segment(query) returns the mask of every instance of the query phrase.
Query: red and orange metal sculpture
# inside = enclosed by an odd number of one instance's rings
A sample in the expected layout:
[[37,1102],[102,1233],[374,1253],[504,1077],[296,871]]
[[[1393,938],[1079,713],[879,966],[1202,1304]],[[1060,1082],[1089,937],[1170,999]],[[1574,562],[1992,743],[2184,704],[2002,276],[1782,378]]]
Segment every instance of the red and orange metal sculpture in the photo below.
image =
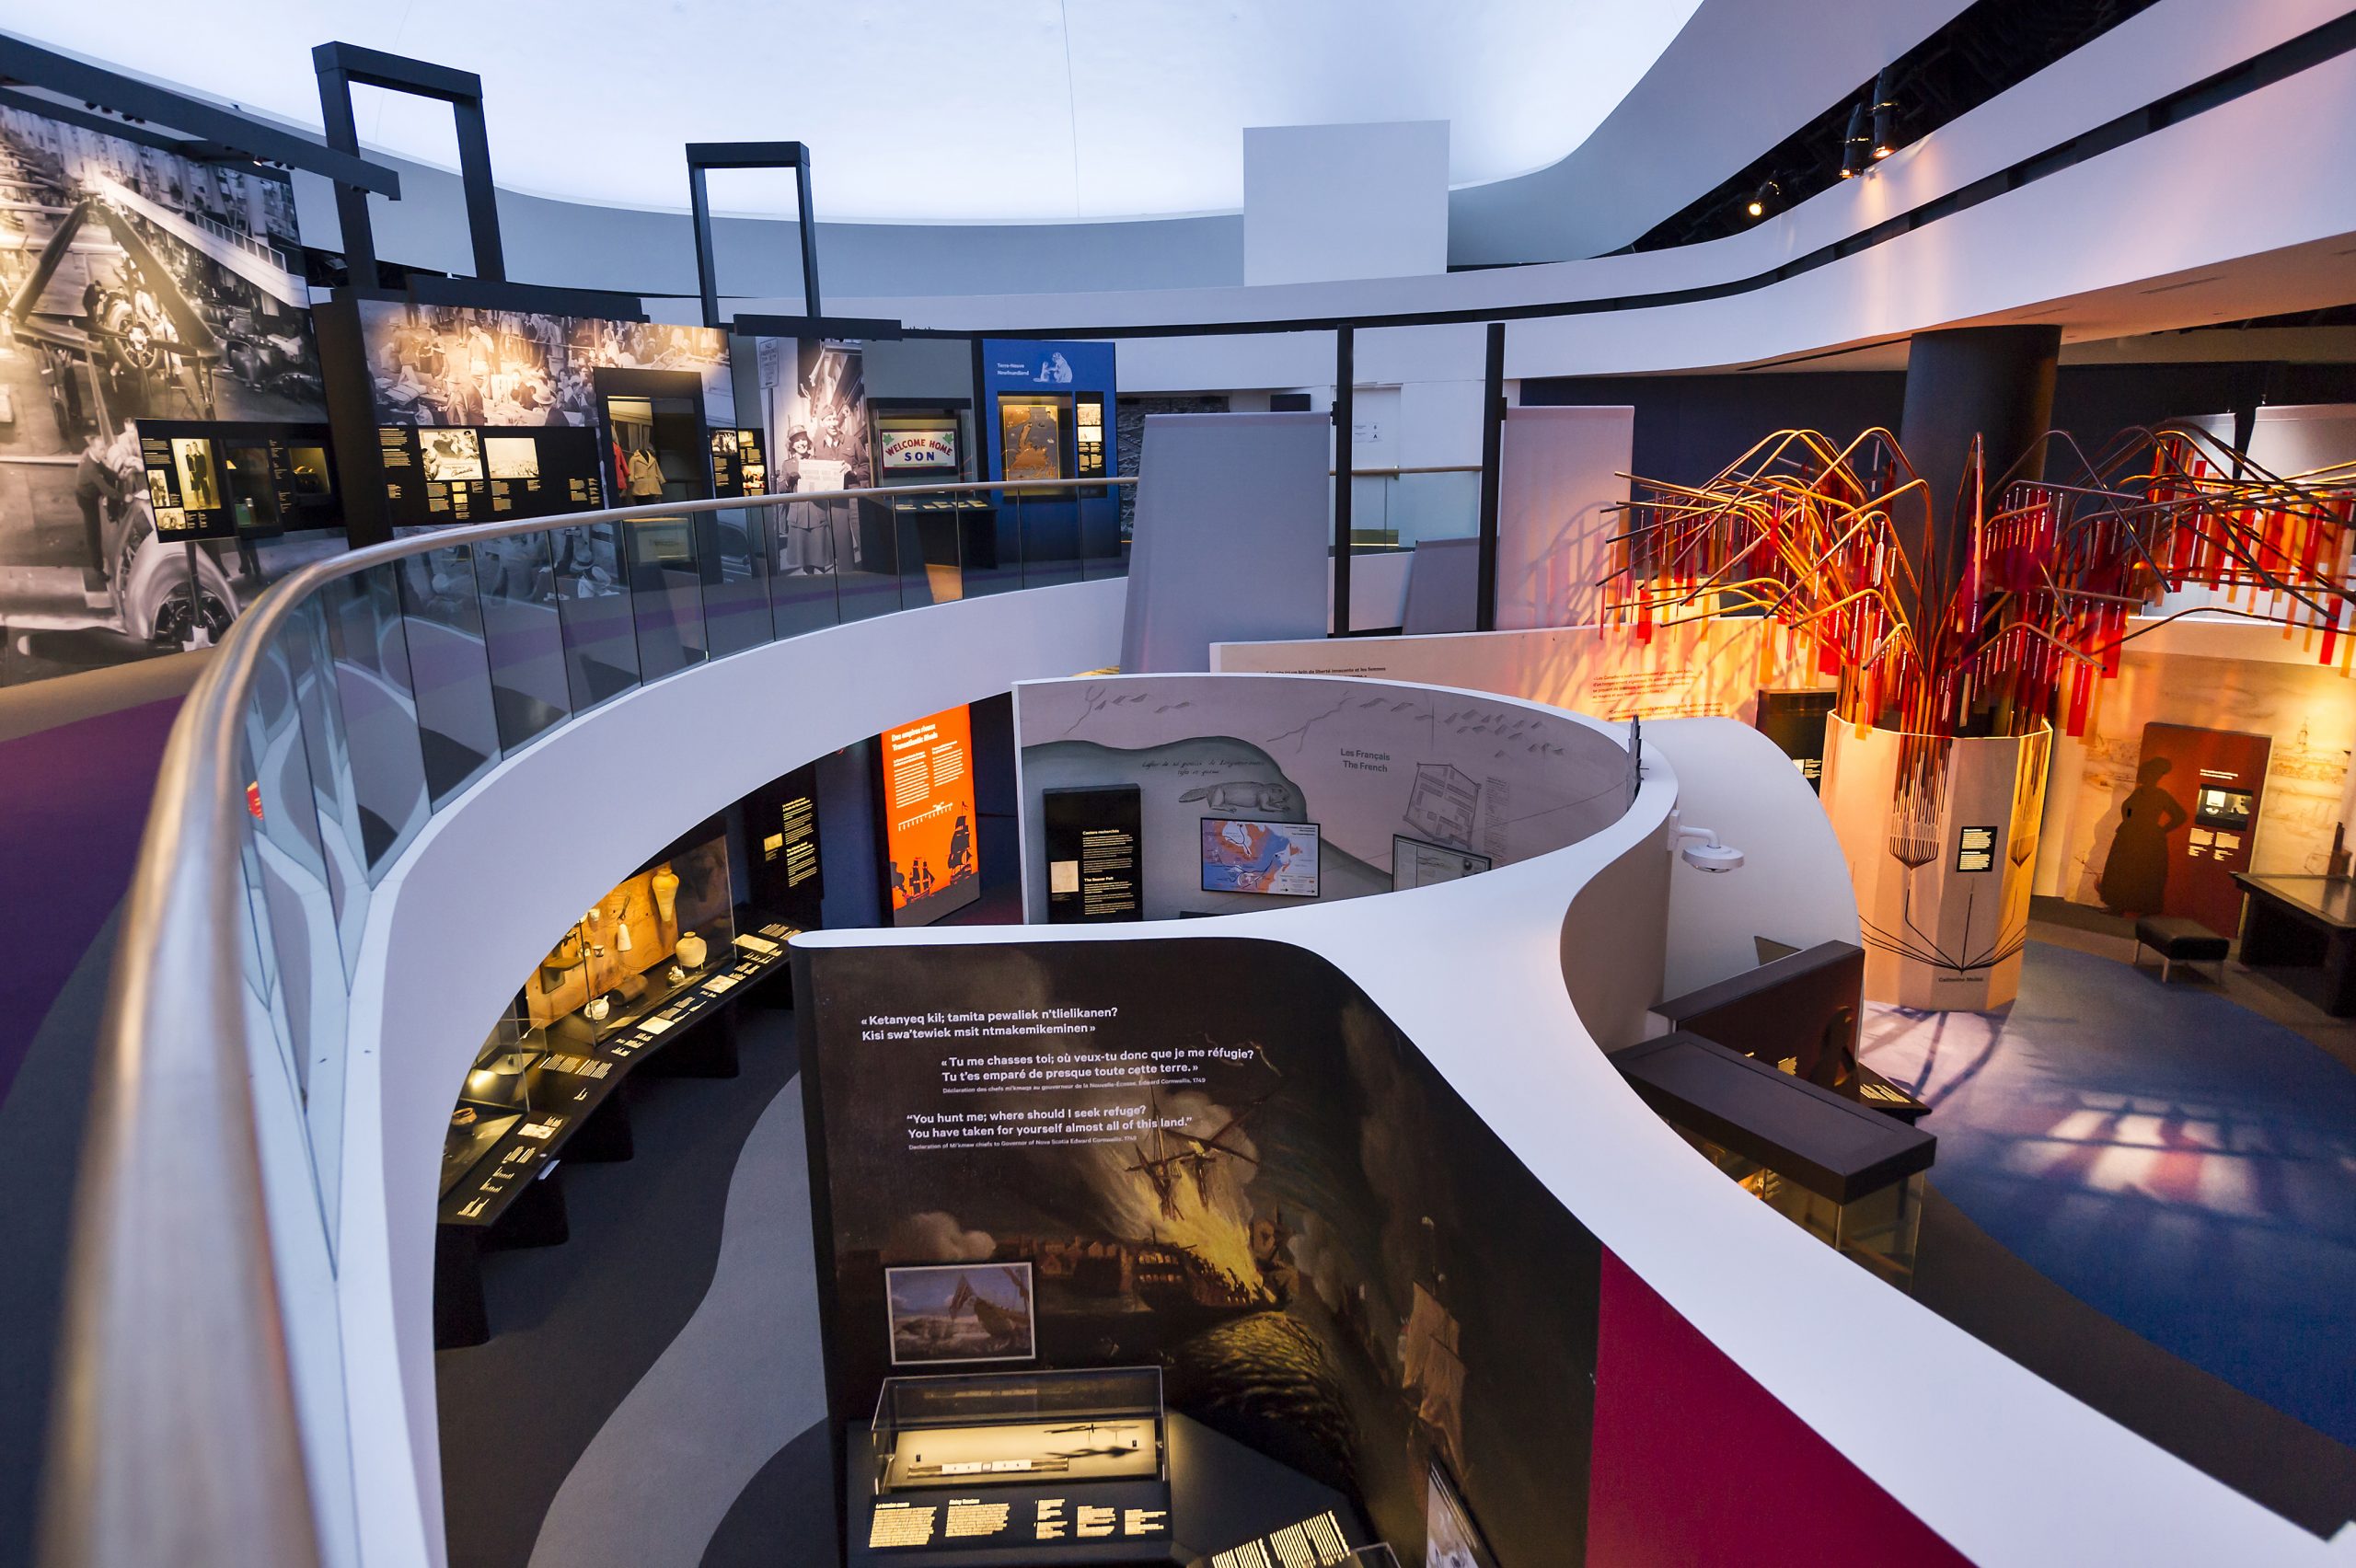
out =
[[[2014,472],[1989,477],[1976,441],[1945,535],[1934,533],[1932,496],[1888,432],[1876,429],[1841,448],[1816,432],[1779,432],[1700,487],[1637,478],[1602,587],[1604,633],[1649,640],[1654,628],[1712,616],[1761,616],[1793,655],[1837,681],[1836,716],[1850,731],[1828,737],[1824,794],[1857,885],[1871,997],[1913,1006],[1985,1008],[2009,1001],[2016,986],[2050,751],[2048,724],[2083,734],[2099,682],[2118,674],[2121,647],[2177,615],[2221,613],[2274,622],[2346,674],[2356,649],[2356,464],[2289,477],[2273,475],[2197,429],[2130,432],[2093,460],[2065,433],[2049,432]],[[2189,609],[2166,599],[2199,589]],[[1762,669],[1778,651],[1761,638]]]
[[1851,724],[1892,729],[1922,743],[1900,778],[1935,770],[1940,743],[1963,735],[2027,735],[2050,718],[2073,735],[2083,732],[2096,681],[2116,675],[2119,648],[2160,622],[2128,623],[2175,591],[2211,589],[2200,610],[2275,621],[2347,673],[2356,643],[2356,463],[2290,477],[2273,475],[2196,428],[2127,432],[2098,459],[2089,459],[2066,432],[2048,432],[2032,455],[2066,474],[2032,482],[1986,475],[1976,443],[1953,514],[1957,548],[1924,548],[1932,536],[1931,496],[1888,431],[1875,428],[1841,448],[1818,432],[1778,432],[1698,488],[1638,478],[1603,585],[1603,626],[1648,640],[1652,628],[1714,615],[1759,615],[1815,644],[1819,671],[1839,680],[1838,714]]

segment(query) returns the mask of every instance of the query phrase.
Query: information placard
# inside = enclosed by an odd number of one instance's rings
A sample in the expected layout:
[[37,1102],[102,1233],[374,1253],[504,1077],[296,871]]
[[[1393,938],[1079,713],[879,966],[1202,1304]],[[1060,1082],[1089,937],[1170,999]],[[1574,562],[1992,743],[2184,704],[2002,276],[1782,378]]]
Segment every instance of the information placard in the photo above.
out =
[[980,894],[975,787],[971,772],[971,721],[968,709],[961,705],[884,733],[879,751],[884,813],[885,881],[895,926],[926,925],[974,902]]
[[1140,850],[1142,829],[1141,790],[1136,785],[1047,790],[1042,793],[1050,923],[1101,923],[1136,921],[1143,919]]

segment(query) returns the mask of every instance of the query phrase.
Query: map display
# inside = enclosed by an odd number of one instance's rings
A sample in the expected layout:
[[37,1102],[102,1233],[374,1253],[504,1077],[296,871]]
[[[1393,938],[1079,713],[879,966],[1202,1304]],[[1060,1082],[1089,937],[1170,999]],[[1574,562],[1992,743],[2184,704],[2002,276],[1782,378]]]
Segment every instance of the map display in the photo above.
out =
[[1207,817],[1201,819],[1203,891],[1316,898],[1319,894],[1320,827],[1314,824],[1249,821]]

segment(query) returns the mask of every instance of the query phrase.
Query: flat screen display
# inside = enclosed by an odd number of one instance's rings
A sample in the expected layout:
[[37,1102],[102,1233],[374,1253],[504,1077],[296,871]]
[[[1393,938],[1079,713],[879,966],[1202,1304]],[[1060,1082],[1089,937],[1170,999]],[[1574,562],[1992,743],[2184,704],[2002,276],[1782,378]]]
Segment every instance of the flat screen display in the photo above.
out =
[[971,768],[971,724],[969,709],[961,705],[885,732],[879,751],[885,813],[886,878],[894,927],[927,925],[979,898],[976,800]]
[[2252,813],[2254,797],[2250,791],[2204,786],[2199,790],[2197,801],[2197,819],[2204,825],[2232,829],[2247,828]]
[[1201,887],[1203,891],[1308,898],[1319,897],[1320,827],[1316,824],[1270,822],[1207,817],[1200,819],[1202,859]]
[[541,477],[538,444],[532,436],[485,436],[482,442],[484,458],[490,478],[507,480],[534,480]]

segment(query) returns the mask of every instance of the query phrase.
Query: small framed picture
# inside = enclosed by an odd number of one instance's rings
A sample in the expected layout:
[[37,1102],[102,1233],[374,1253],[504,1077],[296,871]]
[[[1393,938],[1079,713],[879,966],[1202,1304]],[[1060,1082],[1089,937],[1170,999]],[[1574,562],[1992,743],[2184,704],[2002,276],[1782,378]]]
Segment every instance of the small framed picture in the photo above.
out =
[[1032,1360],[1036,1356],[1032,1264],[1025,1262],[892,1267],[885,1269],[887,1320],[893,1366]]

